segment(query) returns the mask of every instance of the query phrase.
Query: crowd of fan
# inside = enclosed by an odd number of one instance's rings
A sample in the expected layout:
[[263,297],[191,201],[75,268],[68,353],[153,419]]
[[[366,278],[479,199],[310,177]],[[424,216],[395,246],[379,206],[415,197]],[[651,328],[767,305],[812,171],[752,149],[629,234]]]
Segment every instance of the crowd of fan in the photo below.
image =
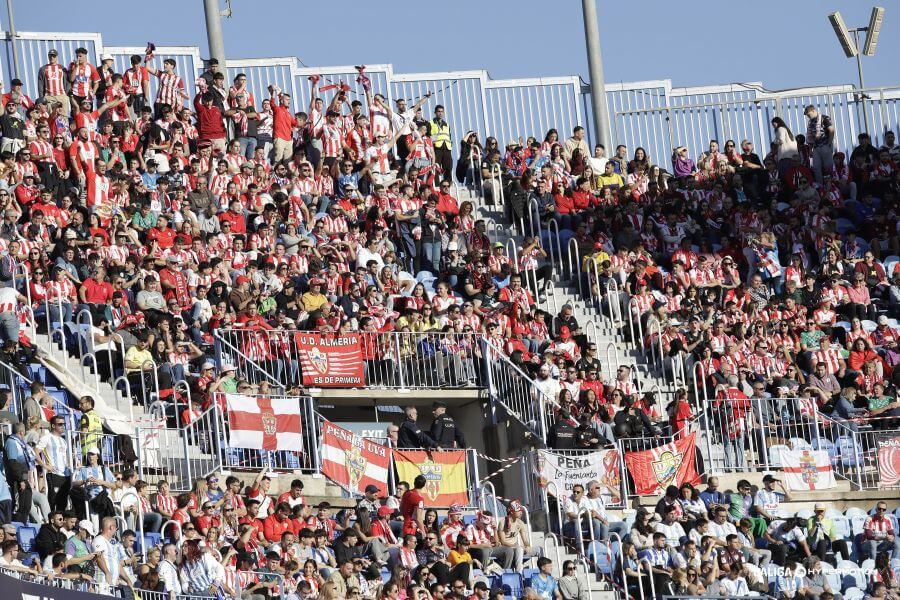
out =
[[[428,120],[421,113],[431,94],[389,105],[359,70],[364,96],[342,90],[322,99],[313,80],[307,111],[293,113],[291,95],[270,85],[268,98],[255,99],[241,73],[228,85],[214,60],[197,81],[198,95],[191,100],[172,59],[156,69],[153,54],[132,57],[129,71],[117,75],[107,54],[96,68],[80,48],[66,68],[53,49],[39,75],[39,96],[33,101],[13,79],[0,116],[0,307],[0,334],[10,355],[30,343],[19,324],[29,314],[75,331],[76,316],[86,309],[96,326],[90,334],[105,379],[121,360],[137,397],[148,361],[158,370],[161,401],[169,401],[173,382],[190,379],[198,405],[175,417],[187,422],[211,402],[210,392],[240,390],[233,364],[217,371],[208,358],[216,329],[350,331],[483,332],[561,406],[555,436],[591,448],[620,436],[656,435],[666,419],[676,434],[691,417],[686,395],[678,397],[668,416],[655,412],[653,399],[636,398],[633,374],[623,366],[613,381],[605,381],[596,349],[565,305],[558,316],[538,309],[553,274],[541,238],[525,236],[513,263],[502,244],[491,244],[475,206],[453,196],[453,176],[530,232],[536,220],[556,219],[563,236],[574,236],[584,258],[582,282],[595,296],[641,318],[648,346],[660,336],[668,364],[685,357],[702,366],[703,381],[739,412],[748,393],[809,396],[822,412],[855,425],[860,417],[881,428],[897,418],[897,317],[900,275],[887,258],[899,253],[897,148],[890,133],[879,150],[863,134],[848,160],[833,148],[834,126],[810,106],[805,138],[775,118],[773,147],[760,159],[750,141],[711,146],[695,163],[677,148],[669,171],[651,163],[644,149],[590,150],[580,126],[563,142],[552,129],[542,140],[512,141],[502,150],[496,139],[466,133],[453,166],[448,117],[439,105]],[[369,533],[346,534],[348,520],[331,521],[328,506],[313,511],[292,495],[286,507],[266,496],[260,477],[243,500],[239,490],[194,489],[189,505],[169,507],[185,518],[180,543],[149,551],[148,561],[178,562],[189,591],[208,592],[208,578],[225,563],[245,574],[262,561],[277,577],[249,582],[250,594],[264,595],[308,569],[276,549],[312,548],[321,531],[326,545],[353,547],[363,538],[371,556],[330,565],[344,580],[376,581],[368,567],[384,561]],[[34,493],[30,501],[15,503],[16,520],[24,523],[35,504],[58,540],[68,531],[64,560],[56,549],[42,557],[61,570],[97,563],[107,585],[166,578],[130,558],[123,534],[121,572],[108,545],[116,532],[113,495],[132,485],[143,507],[150,490],[128,469],[115,475],[99,462],[100,449],[82,439],[79,473],[66,473],[57,429],[67,425],[36,392],[39,409],[7,439],[5,460],[12,494],[0,495],[11,518],[14,493]],[[253,509],[265,521],[315,524],[272,539],[247,518]],[[488,557],[467,551],[463,540],[441,536],[455,569],[469,557],[488,569]],[[471,585],[471,572],[444,577],[417,564],[417,577],[429,576],[456,597],[456,579]],[[89,434],[100,430],[91,399],[81,400]],[[39,461],[49,476],[44,492],[28,484]],[[145,510],[149,532],[166,516],[156,503]],[[81,499],[101,518],[93,547],[85,542],[94,533]],[[263,360],[279,355],[274,335],[258,352]],[[384,348],[365,343],[366,363],[380,361]],[[541,598],[556,595],[542,586],[549,563],[539,558]],[[522,561],[516,552],[500,552],[501,567]],[[298,385],[297,373],[284,369],[285,384]],[[150,98],[149,77],[158,78],[157,98]],[[409,582],[394,573],[395,594]],[[480,515],[477,524],[496,527],[490,515]],[[399,535],[388,544],[413,544]],[[247,552],[257,541],[266,552]]]
[[652,513],[640,508],[629,535],[623,543],[621,557],[615,565],[614,576],[634,594],[639,596],[641,587],[648,596],[654,588],[657,595],[718,596],[736,597],[771,594],[781,600],[800,598],[827,600],[841,597],[841,586],[833,587],[823,568],[824,561],[832,571],[850,559],[860,565],[867,557],[875,560],[863,586],[872,598],[897,597],[899,564],[900,542],[884,501],[879,501],[864,522],[857,552],[852,530],[848,536],[836,526],[833,514],[824,503],[816,503],[808,517],[795,516],[783,504],[791,498],[777,478],[767,474],[763,479],[763,486],[753,495],[749,481],[739,480],[736,490],[720,490],[718,478],[710,477],[703,492],[689,484],[669,488]]

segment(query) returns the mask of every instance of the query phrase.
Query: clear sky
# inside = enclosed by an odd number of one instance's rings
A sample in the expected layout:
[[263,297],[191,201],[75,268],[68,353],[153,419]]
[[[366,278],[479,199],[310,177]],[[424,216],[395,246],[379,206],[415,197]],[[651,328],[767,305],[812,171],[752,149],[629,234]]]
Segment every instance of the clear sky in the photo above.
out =
[[[588,79],[579,0],[470,0],[399,2],[351,0],[232,0],[233,18],[223,20],[226,54],[233,59],[296,55],[310,66],[392,63],[397,73],[487,69],[494,79],[578,74]],[[848,26],[866,26],[872,4],[865,2],[806,0],[755,0],[741,3],[722,0],[640,0],[620,1],[598,0],[606,79],[609,83],[671,78],[674,87],[759,80],[770,89],[856,82],[856,61],[844,57],[826,14],[840,9]],[[65,31],[100,32],[108,45],[142,45],[149,40],[159,45],[197,45],[207,57],[202,0],[89,0],[73,11],[71,0],[14,1],[16,26],[20,31]],[[876,57],[863,57],[867,87],[900,84],[900,1],[879,0],[887,11]],[[6,27],[5,10],[0,18]]]

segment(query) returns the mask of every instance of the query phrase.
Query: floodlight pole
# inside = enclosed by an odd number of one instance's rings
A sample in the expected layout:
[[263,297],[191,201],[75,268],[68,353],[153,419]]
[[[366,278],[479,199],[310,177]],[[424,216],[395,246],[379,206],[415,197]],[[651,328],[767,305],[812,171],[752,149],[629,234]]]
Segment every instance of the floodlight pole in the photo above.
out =
[[6,0],[7,10],[8,15],[9,35],[12,53],[12,69],[14,78],[19,78],[19,67],[20,63],[16,39],[17,35],[14,22],[13,5],[13,0]]
[[614,150],[609,131],[610,123],[606,98],[598,22],[596,0],[582,0],[583,16],[591,92],[592,108],[596,138],[593,140],[594,144],[601,144],[605,147],[607,155],[611,156]]
[[226,65],[226,61],[221,24],[221,14],[219,6],[219,0],[204,0],[205,17],[207,32],[209,51],[209,57],[217,59],[223,72],[225,72]]
[[866,102],[867,95],[863,92],[865,88],[862,65],[861,59],[862,51],[860,44],[859,36],[860,32],[868,32],[868,27],[849,29],[854,35],[854,41],[857,50],[856,55],[856,60],[858,72],[859,89],[859,100],[861,104],[863,112],[865,130],[868,135],[870,131],[869,115],[867,111]]

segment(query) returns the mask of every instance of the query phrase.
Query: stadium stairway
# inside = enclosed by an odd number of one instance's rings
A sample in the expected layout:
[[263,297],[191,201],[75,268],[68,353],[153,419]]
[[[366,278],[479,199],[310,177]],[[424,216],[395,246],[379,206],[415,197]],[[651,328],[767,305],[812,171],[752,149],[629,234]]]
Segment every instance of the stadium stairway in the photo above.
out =
[[[535,300],[538,307],[555,317],[565,305],[571,306],[573,315],[590,342],[595,343],[598,349],[597,358],[601,361],[602,371],[609,381],[615,377],[617,367],[623,365],[631,367],[635,385],[641,393],[654,392],[661,415],[674,396],[675,391],[684,384],[679,385],[672,373],[664,373],[653,365],[650,353],[627,341],[628,329],[626,307],[610,315],[609,308],[600,306],[580,292],[579,281],[581,270],[577,263],[581,258],[569,253],[568,248],[557,240],[558,229],[541,224],[540,231],[542,246],[548,254],[548,259],[553,266],[552,285],[545,287]],[[514,231],[504,213],[503,205],[486,205],[481,197],[462,186],[457,186],[458,203],[469,200],[476,206],[479,216],[493,223],[487,230],[492,242],[500,242],[507,246],[507,255],[511,256],[510,241],[515,244],[517,254],[526,236],[521,234],[521,229],[537,232],[526,224]],[[564,229],[562,238],[568,240],[571,236]]]

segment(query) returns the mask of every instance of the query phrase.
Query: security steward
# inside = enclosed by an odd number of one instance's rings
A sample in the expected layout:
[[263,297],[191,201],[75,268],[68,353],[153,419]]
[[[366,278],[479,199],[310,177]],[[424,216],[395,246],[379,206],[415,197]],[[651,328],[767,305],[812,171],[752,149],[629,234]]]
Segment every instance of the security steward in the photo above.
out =
[[425,432],[420,429],[417,423],[417,408],[413,406],[405,407],[405,420],[399,425],[397,440],[398,448],[433,448],[437,446],[436,442]]
[[435,442],[437,447],[442,448],[466,448],[465,440],[461,431],[456,425],[452,417],[446,413],[446,403],[438,401],[433,404],[433,412],[434,420],[431,426],[430,435]]
[[450,181],[452,176],[453,169],[452,150],[452,142],[449,124],[445,118],[445,108],[441,105],[436,105],[434,111],[434,118],[429,122],[428,133],[432,140],[434,149],[435,163],[439,165],[443,171],[442,178],[443,181]]

